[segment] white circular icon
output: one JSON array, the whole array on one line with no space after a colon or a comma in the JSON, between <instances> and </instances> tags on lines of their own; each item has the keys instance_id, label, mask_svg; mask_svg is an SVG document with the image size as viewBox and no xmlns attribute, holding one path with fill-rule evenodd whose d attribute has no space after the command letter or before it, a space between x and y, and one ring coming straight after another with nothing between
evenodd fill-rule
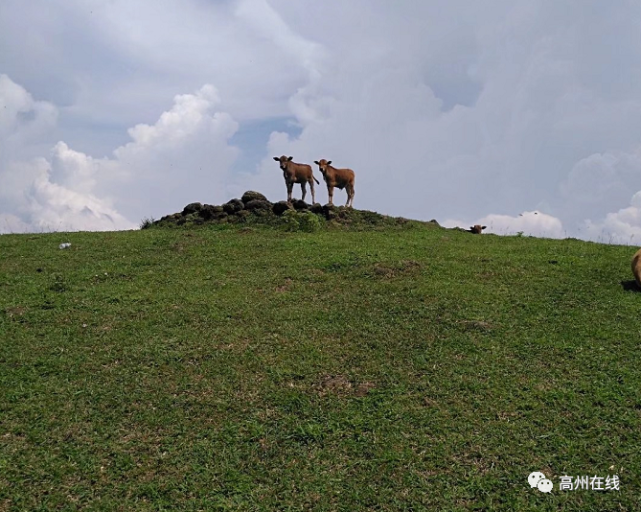
<instances>
[{"instance_id":1,"label":"white circular icon","mask_svg":"<svg viewBox=\"0 0 641 512\"><path fill-rule=\"evenodd\" d=\"M542 480L546 478L544 474L540 472L532 472L528 477L528 481L531 487L533 488L537 487L538 483Z\"/></svg>"},{"instance_id":2,"label":"white circular icon","mask_svg":"<svg viewBox=\"0 0 641 512\"><path fill-rule=\"evenodd\" d=\"M553 482L546 478L542 478L544 479L539 480L537 486L539 491L543 492L544 493L549 493L552 491L553 487Z\"/></svg>"}]
</instances>

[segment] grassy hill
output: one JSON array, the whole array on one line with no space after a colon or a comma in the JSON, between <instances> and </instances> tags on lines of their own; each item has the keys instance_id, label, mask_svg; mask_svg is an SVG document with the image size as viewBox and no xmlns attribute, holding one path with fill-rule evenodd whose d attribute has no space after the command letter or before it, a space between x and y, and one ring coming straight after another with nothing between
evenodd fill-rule
<instances>
[{"instance_id":1,"label":"grassy hill","mask_svg":"<svg viewBox=\"0 0 641 512\"><path fill-rule=\"evenodd\" d=\"M356 212L355 222L307 224L293 214L265 223L253 214L236 223L152 227L137 232L12 235L0 236L0 510L136 510L343 511L376 510L632 511L641 509L641 295L629 285L632 248L577 241L471 235L432 224L392 220ZM560 476L620 476L620 491L559 490ZM550 495L529 487L527 476L541 470L555 485ZM57 244L69 241L73 246L61 251Z\"/></svg>"}]
</instances>

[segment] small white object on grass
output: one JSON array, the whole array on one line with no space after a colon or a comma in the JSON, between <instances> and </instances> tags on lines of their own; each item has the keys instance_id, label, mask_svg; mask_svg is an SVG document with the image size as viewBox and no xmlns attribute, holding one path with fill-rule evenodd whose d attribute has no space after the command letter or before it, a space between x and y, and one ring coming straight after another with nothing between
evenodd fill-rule
<instances>
[{"instance_id":1,"label":"small white object on grass","mask_svg":"<svg viewBox=\"0 0 641 512\"><path fill-rule=\"evenodd\" d=\"M61 243L59 246L60 249L66 249L70 247L71 245L71 243Z\"/></svg>"}]
</instances>

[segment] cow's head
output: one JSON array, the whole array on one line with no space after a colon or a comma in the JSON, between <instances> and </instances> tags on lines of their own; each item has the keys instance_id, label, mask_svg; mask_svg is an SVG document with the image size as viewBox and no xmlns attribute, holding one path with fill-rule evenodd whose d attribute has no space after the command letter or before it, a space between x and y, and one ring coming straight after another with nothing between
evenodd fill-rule
<instances>
[{"instance_id":1,"label":"cow's head","mask_svg":"<svg viewBox=\"0 0 641 512\"><path fill-rule=\"evenodd\" d=\"M487 228L487 226L483 226L476 224L478 225L471 226L469 231L475 234L481 234L483 230Z\"/></svg>"},{"instance_id":2,"label":"cow's head","mask_svg":"<svg viewBox=\"0 0 641 512\"><path fill-rule=\"evenodd\" d=\"M273 157L274 160L279 162L280 167L282 170L286 170L288 162L292 161L293 157L291 156L288 157L283 155L284 156L277 157Z\"/></svg>"},{"instance_id":3,"label":"cow's head","mask_svg":"<svg viewBox=\"0 0 641 512\"><path fill-rule=\"evenodd\" d=\"M321 161L315 161L315 164L317 164L322 174L325 175L326 171L328 165L331 165L331 161L328 161L324 159L319 160Z\"/></svg>"}]
</instances>

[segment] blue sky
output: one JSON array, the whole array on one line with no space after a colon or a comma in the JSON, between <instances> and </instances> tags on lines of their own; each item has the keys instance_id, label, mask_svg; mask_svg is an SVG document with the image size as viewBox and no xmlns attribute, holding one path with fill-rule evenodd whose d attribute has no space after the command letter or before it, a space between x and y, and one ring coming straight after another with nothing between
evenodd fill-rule
<instances>
[{"instance_id":1,"label":"blue sky","mask_svg":"<svg viewBox=\"0 0 641 512\"><path fill-rule=\"evenodd\" d=\"M249 189L259 190L275 201L286 198L285 186L272 155L288 154L307 164L322 158L357 171L355 207L452 225L487 224L488 231L503 234L518 232L551 237L571 236L615 243L641 244L641 4L632 1L564 0L413 1L364 0L313 2L309 0L167 0L163 2L112 0L4 0L0 9L0 102L0 232L132 229L144 219L178 211L188 202L222 203ZM328 200L322 187L318 199Z\"/></svg>"},{"instance_id":2,"label":"blue sky","mask_svg":"<svg viewBox=\"0 0 641 512\"><path fill-rule=\"evenodd\" d=\"M238 130L232 137L229 142L241 150L238 158L234 163L232 170L235 174L253 172L257 170L257 163L261 161L265 155L265 145L268 140L271 133L275 132L286 133L289 137L294 138L298 137L301 132L301 128L297 126L292 118L282 117L284 118L271 118L247 121L241 124ZM279 168L276 168L277 173Z\"/></svg>"}]
</instances>

